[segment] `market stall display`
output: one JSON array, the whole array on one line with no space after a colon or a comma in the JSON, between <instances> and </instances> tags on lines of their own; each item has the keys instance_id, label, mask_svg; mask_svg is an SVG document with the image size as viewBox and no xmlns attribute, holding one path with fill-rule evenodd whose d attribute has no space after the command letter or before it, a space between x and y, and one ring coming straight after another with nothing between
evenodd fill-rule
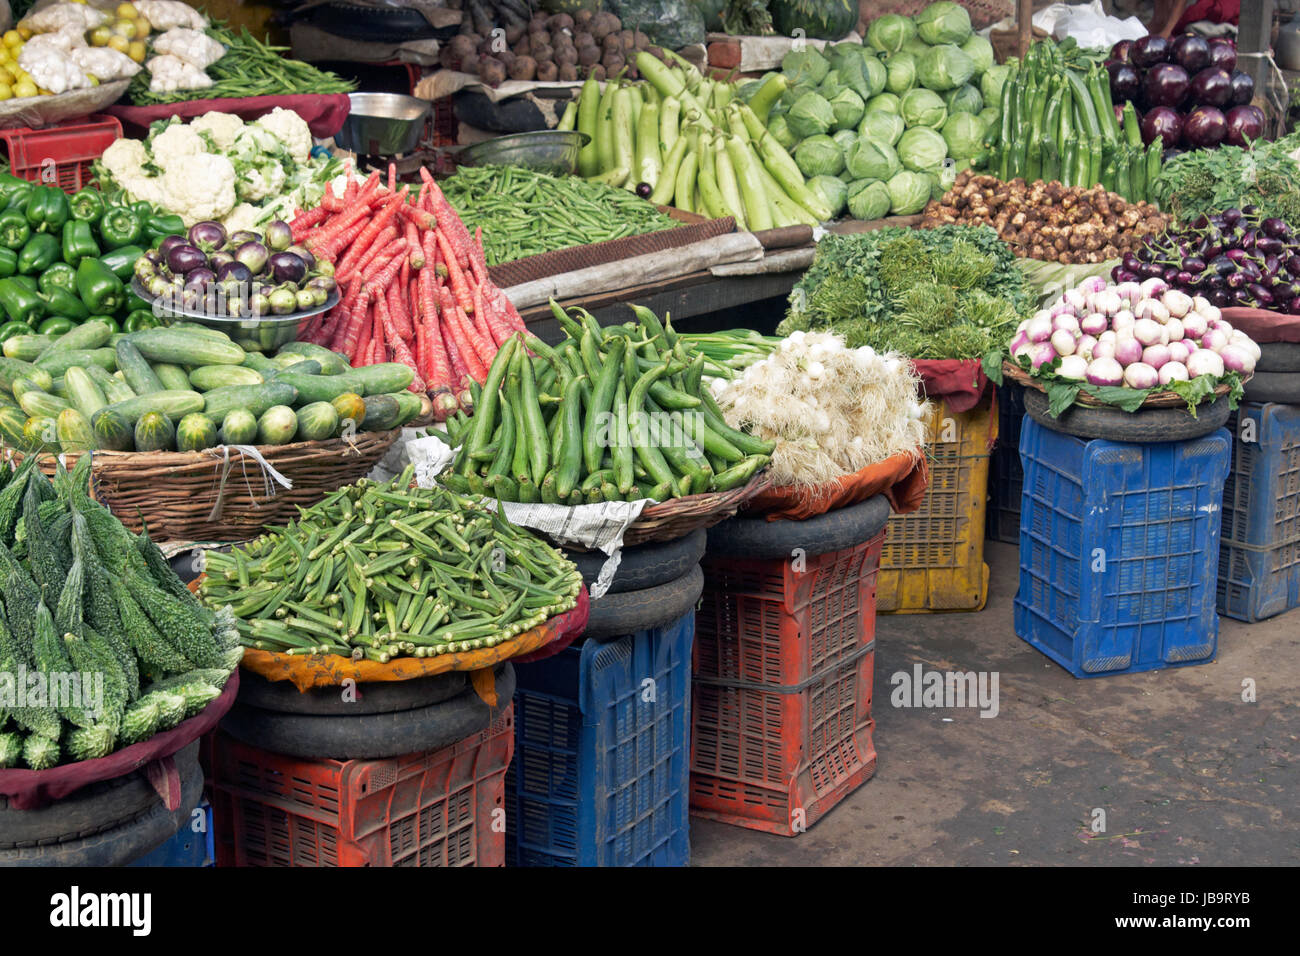
<instances>
[{"instance_id":1,"label":"market stall display","mask_svg":"<svg viewBox=\"0 0 1300 956\"><path fill-rule=\"evenodd\" d=\"M1230 210L1253 206L1266 218L1279 218L1289 223L1300 222L1300 194L1295 187L1297 172L1300 168L1300 134L1293 134L1271 143L1258 142L1249 150L1233 146L1221 146L1214 150L1194 150L1183 153L1167 161L1154 185L1153 195L1160 207L1182 222L1191 223L1202 217L1220 215Z\"/></svg>"}]
</instances>

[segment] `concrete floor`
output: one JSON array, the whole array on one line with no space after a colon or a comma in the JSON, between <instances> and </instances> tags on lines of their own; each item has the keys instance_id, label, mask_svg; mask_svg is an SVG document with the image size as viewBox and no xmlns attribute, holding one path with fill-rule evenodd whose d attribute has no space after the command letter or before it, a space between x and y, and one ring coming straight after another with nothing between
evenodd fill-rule
<instances>
[{"instance_id":1,"label":"concrete floor","mask_svg":"<svg viewBox=\"0 0 1300 956\"><path fill-rule=\"evenodd\" d=\"M875 744L879 757L875 776L797 838L788 838L691 818L693 865L1296 865L1300 860L1300 770L1295 762L1300 724L1300 610L1252 626L1222 618L1217 660L1208 665L1079 681L1015 636L1011 622L1017 563L1015 546L988 543L992 583L987 609L975 614L882 616L878 619L874 690ZM926 671L998 671L1001 709L994 719L981 718L975 709L894 708L890 703L890 675L920 663ZM1254 680L1257 702L1242 702L1245 679ZM1105 832L1092 832L1097 808L1105 812Z\"/></svg>"}]
</instances>

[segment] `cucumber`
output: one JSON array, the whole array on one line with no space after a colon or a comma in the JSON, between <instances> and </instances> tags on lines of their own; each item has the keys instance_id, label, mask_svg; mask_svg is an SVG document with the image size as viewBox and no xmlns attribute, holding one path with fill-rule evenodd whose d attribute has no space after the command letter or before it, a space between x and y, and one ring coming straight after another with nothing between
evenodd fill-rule
<instances>
[{"instance_id":1,"label":"cucumber","mask_svg":"<svg viewBox=\"0 0 1300 956\"><path fill-rule=\"evenodd\" d=\"M168 363L152 363L152 369L164 388L168 390L184 390L191 389L189 378L184 369L179 366Z\"/></svg>"},{"instance_id":2,"label":"cucumber","mask_svg":"<svg viewBox=\"0 0 1300 956\"><path fill-rule=\"evenodd\" d=\"M73 407L60 412L56 420L56 432L61 450L66 453L77 453L93 450L97 444L90 424L83 414Z\"/></svg>"},{"instance_id":3,"label":"cucumber","mask_svg":"<svg viewBox=\"0 0 1300 956\"><path fill-rule=\"evenodd\" d=\"M101 408L109 404L103 391L82 367L70 367L64 377L67 396L77 410L88 420Z\"/></svg>"},{"instance_id":4,"label":"cucumber","mask_svg":"<svg viewBox=\"0 0 1300 956\"><path fill-rule=\"evenodd\" d=\"M379 394L365 398L366 415L360 426L363 431L385 431L396 427L402 415L402 409L396 398L390 394Z\"/></svg>"},{"instance_id":5,"label":"cucumber","mask_svg":"<svg viewBox=\"0 0 1300 956\"><path fill-rule=\"evenodd\" d=\"M58 338L50 345L49 352L71 350L85 350L98 349L106 345L113 333L111 327L103 320L93 319L71 329Z\"/></svg>"},{"instance_id":6,"label":"cucumber","mask_svg":"<svg viewBox=\"0 0 1300 956\"><path fill-rule=\"evenodd\" d=\"M90 419L98 447L105 450L124 451L134 451L134 435L131 423L121 414L110 407L103 408Z\"/></svg>"},{"instance_id":7,"label":"cucumber","mask_svg":"<svg viewBox=\"0 0 1300 956\"><path fill-rule=\"evenodd\" d=\"M264 379L270 375L280 371L279 367L264 355L258 352L248 352L241 366L241 367L255 370L262 374Z\"/></svg>"},{"instance_id":8,"label":"cucumber","mask_svg":"<svg viewBox=\"0 0 1300 956\"><path fill-rule=\"evenodd\" d=\"M288 369L275 368L269 373L265 373L268 380L282 373L283 371L290 370L295 374L302 375L320 375L322 372L320 363L313 359L303 359L286 368Z\"/></svg>"},{"instance_id":9,"label":"cucumber","mask_svg":"<svg viewBox=\"0 0 1300 956\"><path fill-rule=\"evenodd\" d=\"M37 388L28 380L20 379L14 386L14 393L21 409L30 416L43 416L54 418L62 411L71 407L71 402Z\"/></svg>"},{"instance_id":10,"label":"cucumber","mask_svg":"<svg viewBox=\"0 0 1300 956\"><path fill-rule=\"evenodd\" d=\"M27 379L36 386L42 389L47 389L51 386L53 377L51 373L37 366L27 362L3 357L0 361L0 386L6 391L12 391L15 381L21 378Z\"/></svg>"},{"instance_id":11,"label":"cucumber","mask_svg":"<svg viewBox=\"0 0 1300 956\"><path fill-rule=\"evenodd\" d=\"M135 424L134 434L136 450L142 452L174 450L176 436L175 427L170 419L164 414L154 411L149 411L142 414Z\"/></svg>"},{"instance_id":12,"label":"cucumber","mask_svg":"<svg viewBox=\"0 0 1300 956\"><path fill-rule=\"evenodd\" d=\"M117 360L114 350L109 348L100 348L91 350L81 350L69 349L57 351L47 351L34 363L37 367L45 370L53 377L63 375L69 367L76 366L86 367L91 364L98 365L107 370L111 371L117 368Z\"/></svg>"},{"instance_id":13,"label":"cucumber","mask_svg":"<svg viewBox=\"0 0 1300 956\"><path fill-rule=\"evenodd\" d=\"M29 449L36 450L55 447L57 442L57 423L54 417L42 415L28 417L24 425L23 431L25 447Z\"/></svg>"},{"instance_id":14,"label":"cucumber","mask_svg":"<svg viewBox=\"0 0 1300 956\"><path fill-rule=\"evenodd\" d=\"M398 422L394 427L404 425L420 416L423 409L422 397L409 391L389 393L398 403L400 411Z\"/></svg>"},{"instance_id":15,"label":"cucumber","mask_svg":"<svg viewBox=\"0 0 1300 956\"><path fill-rule=\"evenodd\" d=\"M215 421L223 421L230 412L239 408L246 409L255 416L260 416L275 405L292 405L299 399L299 395L292 385L281 382L278 378L264 385L240 385L223 387L204 393L202 410Z\"/></svg>"},{"instance_id":16,"label":"cucumber","mask_svg":"<svg viewBox=\"0 0 1300 956\"><path fill-rule=\"evenodd\" d=\"M348 371L350 367L347 357L310 342L299 342L295 341L282 346L277 354L296 353L319 362L324 374L341 374Z\"/></svg>"},{"instance_id":17,"label":"cucumber","mask_svg":"<svg viewBox=\"0 0 1300 956\"><path fill-rule=\"evenodd\" d=\"M307 356L295 353L279 353L269 359L278 369L284 370L307 360Z\"/></svg>"},{"instance_id":18,"label":"cucumber","mask_svg":"<svg viewBox=\"0 0 1300 956\"><path fill-rule=\"evenodd\" d=\"M221 330L202 325L196 322L184 321L177 321L169 324L166 328L186 331L191 334L203 335L227 342L232 342L229 336Z\"/></svg>"},{"instance_id":19,"label":"cucumber","mask_svg":"<svg viewBox=\"0 0 1300 956\"><path fill-rule=\"evenodd\" d=\"M3 341L3 352L5 357L29 362L35 360L55 342L58 335L14 335Z\"/></svg>"},{"instance_id":20,"label":"cucumber","mask_svg":"<svg viewBox=\"0 0 1300 956\"><path fill-rule=\"evenodd\" d=\"M335 437L339 427L339 414L329 402L316 402L304 406L297 411L298 425L296 440L302 441L315 440L327 440Z\"/></svg>"},{"instance_id":21,"label":"cucumber","mask_svg":"<svg viewBox=\"0 0 1300 956\"><path fill-rule=\"evenodd\" d=\"M244 361L246 353L242 348L233 343L187 329L167 328L153 328L131 334L131 342L147 360L193 366L221 364L238 365Z\"/></svg>"},{"instance_id":22,"label":"cucumber","mask_svg":"<svg viewBox=\"0 0 1300 956\"><path fill-rule=\"evenodd\" d=\"M364 420L365 414L365 404L361 396L353 392L344 392L331 400L331 404L338 414L341 421L345 422L351 420L354 426Z\"/></svg>"},{"instance_id":23,"label":"cucumber","mask_svg":"<svg viewBox=\"0 0 1300 956\"><path fill-rule=\"evenodd\" d=\"M285 405L276 405L267 410L260 418L258 424L258 444L269 445L283 445L293 441L298 429L298 419L292 408Z\"/></svg>"},{"instance_id":24,"label":"cucumber","mask_svg":"<svg viewBox=\"0 0 1300 956\"><path fill-rule=\"evenodd\" d=\"M11 392L5 392L0 389L0 407L8 407L17 408L19 407Z\"/></svg>"},{"instance_id":25,"label":"cucumber","mask_svg":"<svg viewBox=\"0 0 1300 956\"><path fill-rule=\"evenodd\" d=\"M65 385L65 376L58 376L53 379L49 392L61 398L68 398Z\"/></svg>"},{"instance_id":26,"label":"cucumber","mask_svg":"<svg viewBox=\"0 0 1300 956\"><path fill-rule=\"evenodd\" d=\"M136 397L135 391L122 380L99 366L91 365L84 369L90 377L101 389L108 403L115 403Z\"/></svg>"},{"instance_id":27,"label":"cucumber","mask_svg":"<svg viewBox=\"0 0 1300 956\"><path fill-rule=\"evenodd\" d=\"M278 384L288 384L296 389L298 397L302 403L308 404L320 401L331 401L339 395L349 392L364 394L364 383L356 375L356 370L338 375L300 375L291 371L283 371L275 376L274 382Z\"/></svg>"},{"instance_id":28,"label":"cucumber","mask_svg":"<svg viewBox=\"0 0 1300 956\"><path fill-rule=\"evenodd\" d=\"M143 395L107 406L125 417L132 425L148 412L157 412L173 420L177 420L192 412L204 411L204 396L192 391L165 390Z\"/></svg>"},{"instance_id":29,"label":"cucumber","mask_svg":"<svg viewBox=\"0 0 1300 956\"><path fill-rule=\"evenodd\" d=\"M17 406L0 408L0 442L15 448L26 448L26 439L22 430L28 418Z\"/></svg>"},{"instance_id":30,"label":"cucumber","mask_svg":"<svg viewBox=\"0 0 1300 956\"><path fill-rule=\"evenodd\" d=\"M264 376L256 370L243 366L219 365L207 365L195 368L189 373L188 380L189 386L203 392L222 387L241 385L260 385L264 383Z\"/></svg>"},{"instance_id":31,"label":"cucumber","mask_svg":"<svg viewBox=\"0 0 1300 956\"><path fill-rule=\"evenodd\" d=\"M203 413L192 413L183 417L176 426L176 447L178 451L199 451L217 444L217 431L214 422Z\"/></svg>"},{"instance_id":32,"label":"cucumber","mask_svg":"<svg viewBox=\"0 0 1300 956\"><path fill-rule=\"evenodd\" d=\"M115 349L118 368L122 373L126 381L137 394L141 395L164 390L164 386L152 367L135 346L132 340L127 339L117 342Z\"/></svg>"},{"instance_id":33,"label":"cucumber","mask_svg":"<svg viewBox=\"0 0 1300 956\"><path fill-rule=\"evenodd\" d=\"M251 444L256 440L258 427L258 418L245 408L237 408L230 411L224 418L220 431L220 440L222 444L232 445L241 444Z\"/></svg>"},{"instance_id":34,"label":"cucumber","mask_svg":"<svg viewBox=\"0 0 1300 956\"><path fill-rule=\"evenodd\" d=\"M388 394L404 390L413 382L414 371L404 363L388 362L353 369L350 374L361 382L365 390L364 395Z\"/></svg>"}]
</instances>

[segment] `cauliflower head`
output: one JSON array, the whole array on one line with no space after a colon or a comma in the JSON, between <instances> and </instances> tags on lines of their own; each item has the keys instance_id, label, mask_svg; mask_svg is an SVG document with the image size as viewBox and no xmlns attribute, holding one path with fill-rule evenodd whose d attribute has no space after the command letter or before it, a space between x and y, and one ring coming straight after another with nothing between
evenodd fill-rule
<instances>
[{"instance_id":1,"label":"cauliflower head","mask_svg":"<svg viewBox=\"0 0 1300 956\"><path fill-rule=\"evenodd\" d=\"M245 126L243 120L237 115L212 111L199 116L188 125L197 132L208 132L218 148L222 150L228 149L235 143L236 139Z\"/></svg>"},{"instance_id":2,"label":"cauliflower head","mask_svg":"<svg viewBox=\"0 0 1300 956\"><path fill-rule=\"evenodd\" d=\"M259 231L260 220L264 213L262 209L247 202L241 202L222 221L229 235L243 230L254 231Z\"/></svg>"},{"instance_id":3,"label":"cauliflower head","mask_svg":"<svg viewBox=\"0 0 1300 956\"><path fill-rule=\"evenodd\" d=\"M286 175L283 168L278 162L271 161L258 166L249 165L240 169L236 189L240 199L254 202L275 197L281 192L286 180Z\"/></svg>"},{"instance_id":4,"label":"cauliflower head","mask_svg":"<svg viewBox=\"0 0 1300 956\"><path fill-rule=\"evenodd\" d=\"M189 159L206 153L206 145L196 131L182 123L172 123L151 139L148 144L150 152L156 165L165 170L174 165L183 166Z\"/></svg>"},{"instance_id":5,"label":"cauliflower head","mask_svg":"<svg viewBox=\"0 0 1300 956\"><path fill-rule=\"evenodd\" d=\"M138 140L122 138L113 142L104 152L101 157L101 163L112 179L120 184L127 178L144 174L143 166L151 160L143 142Z\"/></svg>"},{"instance_id":6,"label":"cauliflower head","mask_svg":"<svg viewBox=\"0 0 1300 956\"><path fill-rule=\"evenodd\" d=\"M299 164L306 164L313 144L309 127L305 121L294 111L276 107L273 111L256 120L253 125L259 126L269 131L285 146L295 162Z\"/></svg>"},{"instance_id":7,"label":"cauliflower head","mask_svg":"<svg viewBox=\"0 0 1300 956\"><path fill-rule=\"evenodd\" d=\"M190 156L184 163L177 163L167 168L162 177L163 205L169 210L181 216L187 227L201 220L218 220L229 214L236 204L235 182L236 178L233 164L224 156L205 153Z\"/></svg>"}]
</instances>

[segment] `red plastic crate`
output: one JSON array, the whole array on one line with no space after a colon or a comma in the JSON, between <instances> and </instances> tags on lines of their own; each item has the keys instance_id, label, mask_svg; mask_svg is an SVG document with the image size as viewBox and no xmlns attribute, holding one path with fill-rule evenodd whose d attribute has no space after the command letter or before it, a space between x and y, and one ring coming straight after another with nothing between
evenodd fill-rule
<instances>
[{"instance_id":1,"label":"red plastic crate","mask_svg":"<svg viewBox=\"0 0 1300 956\"><path fill-rule=\"evenodd\" d=\"M489 729L439 751L378 760L304 760L263 751L219 733L212 748L212 791L217 866L504 866L504 782L514 745L513 705Z\"/></svg>"},{"instance_id":2,"label":"red plastic crate","mask_svg":"<svg viewBox=\"0 0 1300 956\"><path fill-rule=\"evenodd\" d=\"M818 819L875 773L876 755L872 740L871 696L874 664L875 588L885 531L855 547L807 558L802 571L790 560L742 560L705 555L703 604L697 613L693 668L691 810L694 815L792 837Z\"/></svg>"},{"instance_id":3,"label":"red plastic crate","mask_svg":"<svg viewBox=\"0 0 1300 956\"><path fill-rule=\"evenodd\" d=\"M0 130L0 140L4 143L13 176L33 182L57 186L70 193L82 188L93 178L92 165L114 141L122 137L122 128L119 120L112 116L92 115L85 120L37 129L24 128Z\"/></svg>"},{"instance_id":4,"label":"red plastic crate","mask_svg":"<svg viewBox=\"0 0 1300 956\"><path fill-rule=\"evenodd\" d=\"M452 96L446 96L432 101L431 144L435 147L456 145L458 137L459 122L454 113Z\"/></svg>"}]
</instances>

